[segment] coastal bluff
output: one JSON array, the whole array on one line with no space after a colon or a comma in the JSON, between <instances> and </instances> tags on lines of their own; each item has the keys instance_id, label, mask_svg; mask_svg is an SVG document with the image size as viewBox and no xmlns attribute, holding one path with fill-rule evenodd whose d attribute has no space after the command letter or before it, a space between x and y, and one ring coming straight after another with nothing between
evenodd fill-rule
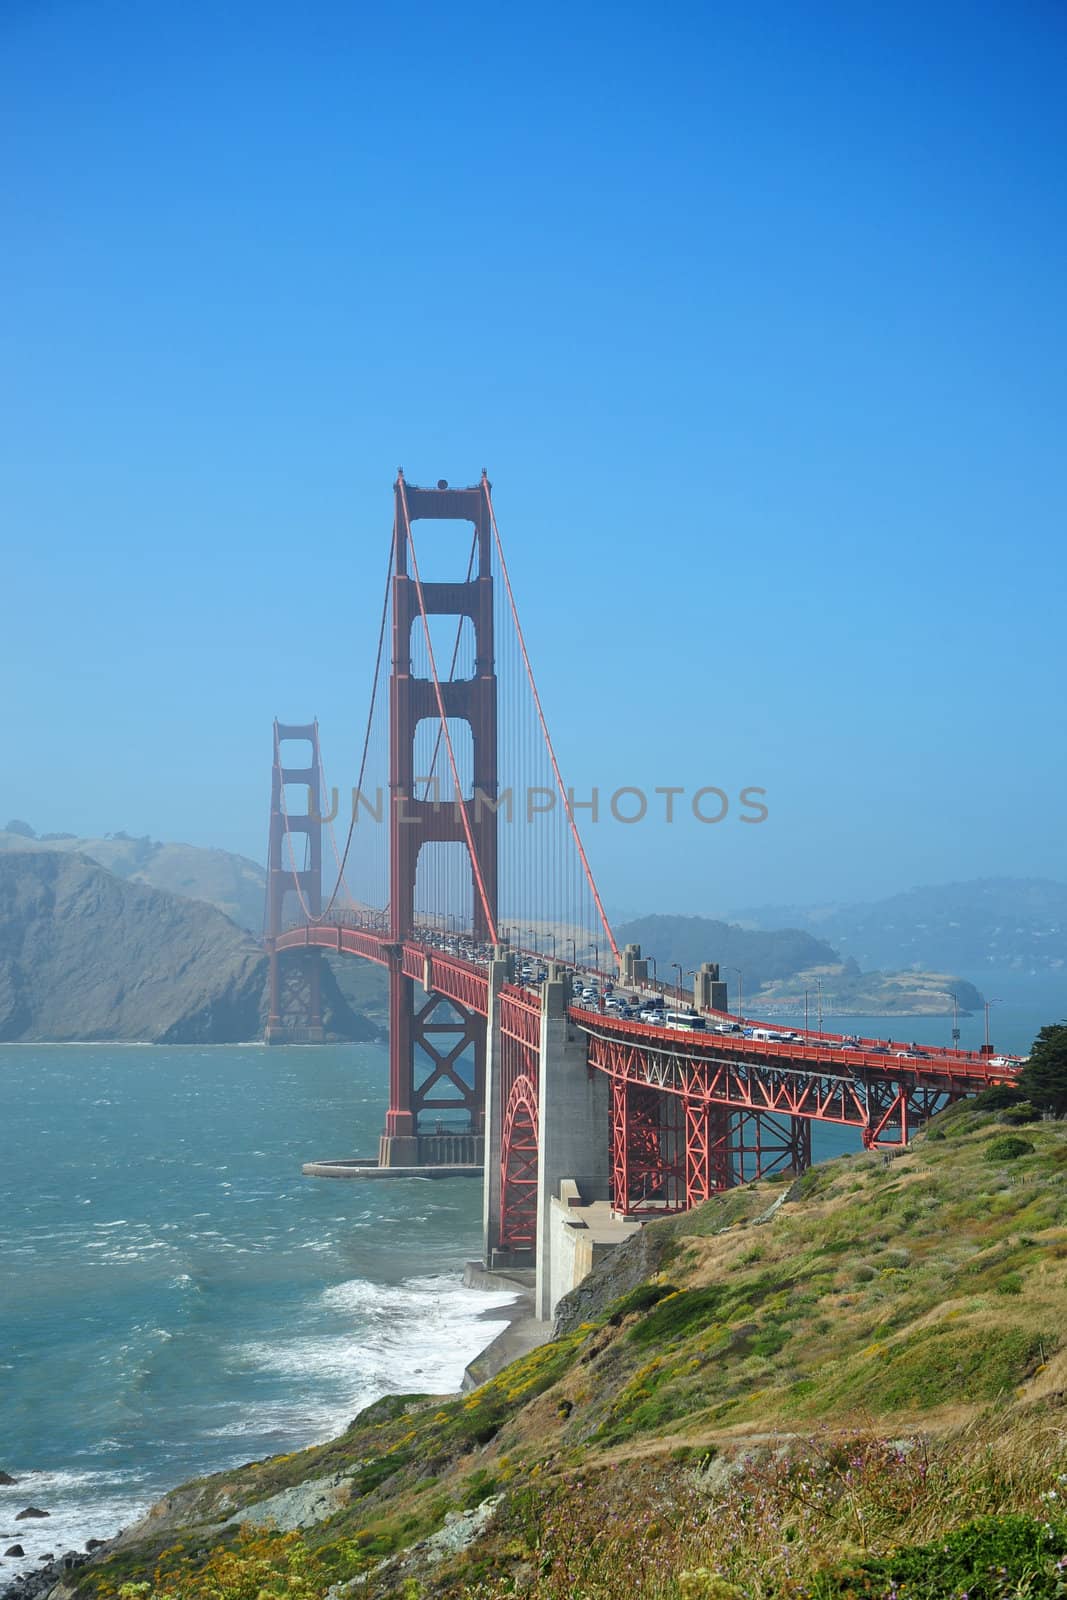
<instances>
[{"instance_id":1,"label":"coastal bluff","mask_svg":"<svg viewBox=\"0 0 1067 1600\"><path fill-rule=\"evenodd\" d=\"M0 853L0 1042L62 1042L238 1043L262 1039L266 1002L267 957L253 937L212 905L115 876L86 857L67 851L36 850ZM329 970L323 972L324 1013L333 1036L359 1040L379 1037L379 1027L348 1006Z\"/></svg>"}]
</instances>

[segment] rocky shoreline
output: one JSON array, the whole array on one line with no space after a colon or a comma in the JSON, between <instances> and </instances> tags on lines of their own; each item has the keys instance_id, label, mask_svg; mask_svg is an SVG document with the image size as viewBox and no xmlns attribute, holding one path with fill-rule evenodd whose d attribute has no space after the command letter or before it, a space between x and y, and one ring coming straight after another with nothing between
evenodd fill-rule
<instances>
[{"instance_id":1,"label":"rocky shoreline","mask_svg":"<svg viewBox=\"0 0 1067 1600\"><path fill-rule=\"evenodd\" d=\"M462 1278L466 1288L513 1293L516 1298L511 1306L488 1308L480 1315L495 1323L505 1320L506 1324L470 1363L463 1374L462 1391L468 1391L484 1383L512 1361L549 1339L553 1326L533 1317L533 1272L520 1269L490 1273L477 1262L469 1262ZM9 1579L0 1569L0 1600L44 1600L64 1579L96 1557L106 1555L122 1541L130 1530L120 1529L108 1540L89 1537L85 1542L85 1548L39 1558L40 1567L14 1574ZM17 1533L0 1532L0 1559L9 1552L10 1542L17 1543ZM34 1506L16 1515L16 1522L29 1515L35 1518L50 1515ZM0 1482L12 1484L18 1481L0 1472ZM151 1515L151 1507L146 1507L145 1516Z\"/></svg>"}]
</instances>

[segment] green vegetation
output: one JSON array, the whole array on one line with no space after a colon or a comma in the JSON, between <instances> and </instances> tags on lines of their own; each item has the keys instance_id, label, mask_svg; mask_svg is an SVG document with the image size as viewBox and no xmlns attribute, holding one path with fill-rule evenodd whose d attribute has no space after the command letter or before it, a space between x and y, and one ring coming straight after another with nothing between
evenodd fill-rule
<instances>
[{"instance_id":1,"label":"green vegetation","mask_svg":"<svg viewBox=\"0 0 1067 1600\"><path fill-rule=\"evenodd\" d=\"M72 1600L321 1600L330 1587L371 1600L777 1600L1000 1600L1067 1595L1067 1217L1067 1124L1030 1121L1022 1138L1009 1119L1024 1103L1016 1096L956 1104L889 1165L876 1152L839 1159L808 1174L769 1222L755 1224L783 1189L768 1182L734 1190L689 1215L652 1223L632 1245L652 1274L620 1296L609 1284L633 1282L613 1259L582 1288L580 1322L464 1397L394 1396L373 1406L330 1443L186 1486L124 1546L68 1579ZM307 1481L330 1486L324 1518L297 1532L240 1526L244 1513Z\"/></svg>"},{"instance_id":2,"label":"green vegetation","mask_svg":"<svg viewBox=\"0 0 1067 1600\"><path fill-rule=\"evenodd\" d=\"M1067 1022L1043 1027L1033 1045L1029 1059L1019 1076L1019 1088L1035 1107L1059 1117L1067 1113Z\"/></svg>"}]
</instances>

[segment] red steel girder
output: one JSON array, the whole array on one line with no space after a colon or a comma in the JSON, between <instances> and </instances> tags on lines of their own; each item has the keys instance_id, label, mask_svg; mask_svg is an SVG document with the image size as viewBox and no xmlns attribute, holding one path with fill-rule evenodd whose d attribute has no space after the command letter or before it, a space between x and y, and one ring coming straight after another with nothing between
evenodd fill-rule
<instances>
[{"instance_id":1,"label":"red steel girder","mask_svg":"<svg viewBox=\"0 0 1067 1600\"><path fill-rule=\"evenodd\" d=\"M885 1080L869 1081L832 1072L795 1069L727 1059L722 1056L692 1053L684 1041L632 1039L582 1019L580 1025L589 1037L590 1065L630 1084L640 1084L692 1102L717 1105L808 1120L819 1120L859 1128L871 1144L906 1144L909 1126L933 1113L929 1108L948 1103L960 1093L940 1084L899 1086ZM696 1190L703 1188L703 1179L693 1177Z\"/></svg>"},{"instance_id":2,"label":"red steel girder","mask_svg":"<svg viewBox=\"0 0 1067 1600\"><path fill-rule=\"evenodd\" d=\"M501 1249L511 1252L529 1251L535 1249L537 1233L538 1114L532 1081L525 1071L514 1078L505 1106L500 1157L500 1208L499 1233Z\"/></svg>"}]
</instances>

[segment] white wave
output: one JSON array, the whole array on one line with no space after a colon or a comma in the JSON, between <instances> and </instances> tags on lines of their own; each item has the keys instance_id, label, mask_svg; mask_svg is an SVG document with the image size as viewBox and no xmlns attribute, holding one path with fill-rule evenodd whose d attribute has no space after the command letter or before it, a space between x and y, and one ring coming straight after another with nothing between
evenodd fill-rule
<instances>
[{"instance_id":1,"label":"white wave","mask_svg":"<svg viewBox=\"0 0 1067 1600\"><path fill-rule=\"evenodd\" d=\"M144 1513L154 1496L137 1472L69 1471L23 1471L8 1463L17 1484L0 1488L0 1529L6 1549L12 1542L22 1545L24 1557L5 1557L0 1568L0 1582L6 1583L19 1573L39 1570L41 1556L49 1553L57 1557L69 1551L82 1549L89 1538L108 1539ZM32 1505L50 1513L45 1519L16 1520L19 1512Z\"/></svg>"},{"instance_id":2,"label":"white wave","mask_svg":"<svg viewBox=\"0 0 1067 1600\"><path fill-rule=\"evenodd\" d=\"M517 1297L507 1292L486 1293L465 1289L449 1277L423 1277L390 1287L358 1278L330 1287L319 1296L319 1305L336 1314L337 1332L318 1331L284 1341L250 1341L234 1350L237 1360L277 1376L301 1380L301 1399L296 1406L269 1404L247 1419L247 1433L256 1432L255 1421L279 1430L294 1429L302 1438L323 1437L368 1404L387 1393L408 1392L450 1393L459 1388L465 1366L507 1325L508 1318L485 1317L485 1313L511 1306Z\"/></svg>"}]
</instances>

